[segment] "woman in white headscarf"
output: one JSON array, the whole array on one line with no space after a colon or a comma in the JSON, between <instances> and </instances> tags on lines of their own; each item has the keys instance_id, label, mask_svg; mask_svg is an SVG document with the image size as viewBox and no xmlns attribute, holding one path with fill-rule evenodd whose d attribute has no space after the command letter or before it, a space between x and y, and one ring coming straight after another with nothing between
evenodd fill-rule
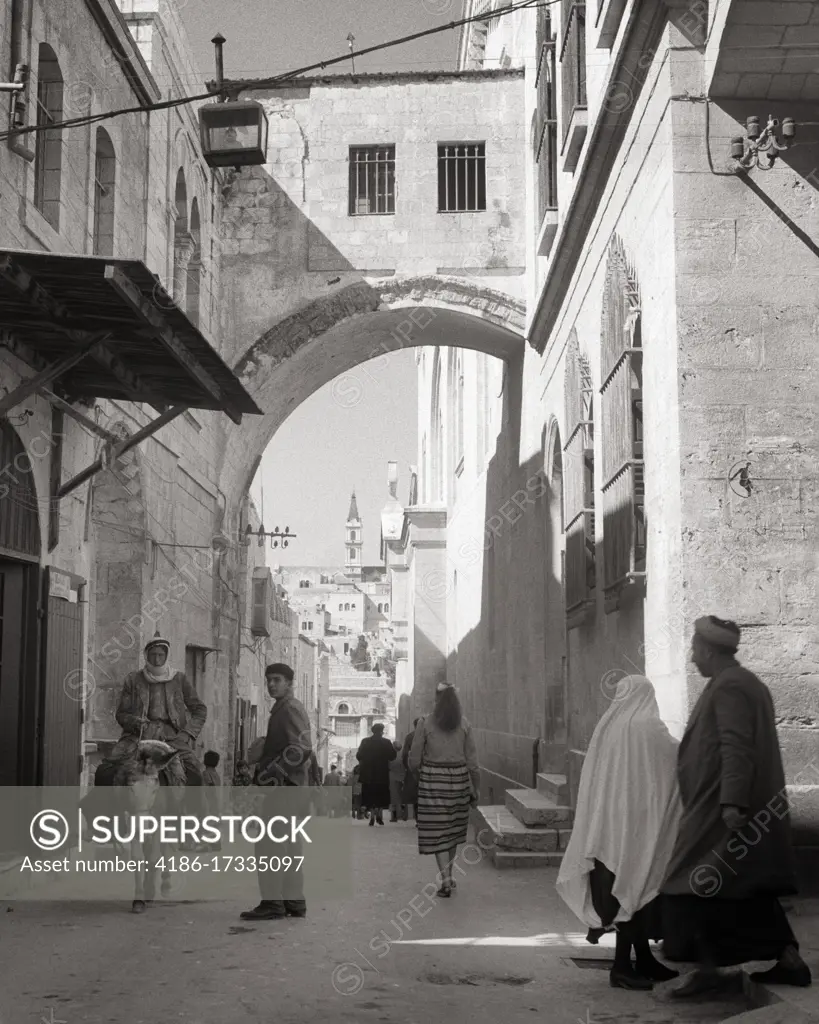
<instances>
[{"instance_id":1,"label":"woman in white headscarf","mask_svg":"<svg viewBox=\"0 0 819 1024\"><path fill-rule=\"evenodd\" d=\"M656 960L650 949L649 938L658 936L651 919L675 842L682 811L676 778L677 744L661 720L653 686L644 676L628 676L620 682L613 702L594 730L582 768L573 830L557 879L557 890L567 904L592 932L617 928L615 963L609 975L612 987L647 990L655 983L677 977L677 973ZM632 947L635 953L635 965L631 960Z\"/></svg>"}]
</instances>

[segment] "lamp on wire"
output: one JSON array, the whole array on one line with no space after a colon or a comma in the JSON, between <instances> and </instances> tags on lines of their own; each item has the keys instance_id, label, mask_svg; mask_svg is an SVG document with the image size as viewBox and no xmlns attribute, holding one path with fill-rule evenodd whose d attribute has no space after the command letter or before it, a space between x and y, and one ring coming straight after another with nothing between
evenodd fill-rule
<instances>
[{"instance_id":1,"label":"lamp on wire","mask_svg":"<svg viewBox=\"0 0 819 1024\"><path fill-rule=\"evenodd\" d=\"M737 136L731 139L731 155L737 169L751 169L754 165L763 170L770 170L781 152L788 150L795 136L795 120L790 117L780 120L769 115L767 123L760 132L759 118L753 114L747 118L745 136Z\"/></svg>"}]
</instances>

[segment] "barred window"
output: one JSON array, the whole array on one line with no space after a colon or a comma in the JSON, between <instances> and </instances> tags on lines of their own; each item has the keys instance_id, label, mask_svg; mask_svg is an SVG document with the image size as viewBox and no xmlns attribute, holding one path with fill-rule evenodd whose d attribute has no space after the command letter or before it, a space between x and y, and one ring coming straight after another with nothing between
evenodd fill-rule
<instances>
[{"instance_id":1,"label":"barred window","mask_svg":"<svg viewBox=\"0 0 819 1024\"><path fill-rule=\"evenodd\" d=\"M620 240L615 238L610 249L604 293L602 328L602 384L601 389L603 447L604 581L607 610L616 608L618 592L623 585L645 577L646 563L646 529L642 415L642 354L640 298L635 276L629 266Z\"/></svg>"},{"instance_id":2,"label":"barred window","mask_svg":"<svg viewBox=\"0 0 819 1024\"><path fill-rule=\"evenodd\" d=\"M596 585L595 570L594 466L592 384L589 363L580 352L576 334L573 330L567 351L565 373L565 398L568 439L564 447L564 492L566 528L565 535L565 561L566 609L570 627L584 621Z\"/></svg>"},{"instance_id":3,"label":"barred window","mask_svg":"<svg viewBox=\"0 0 819 1024\"><path fill-rule=\"evenodd\" d=\"M448 143L438 145L438 212L478 212L486 210L486 163L485 143Z\"/></svg>"},{"instance_id":4,"label":"barred window","mask_svg":"<svg viewBox=\"0 0 819 1024\"><path fill-rule=\"evenodd\" d=\"M355 737L358 735L359 727L359 723L357 719L352 721L348 720L337 720L335 732L338 737Z\"/></svg>"},{"instance_id":5,"label":"barred window","mask_svg":"<svg viewBox=\"0 0 819 1024\"><path fill-rule=\"evenodd\" d=\"M39 129L35 136L34 185L34 205L53 229L59 231L62 155L62 131L48 128L48 126L63 121L64 85L60 67L54 52L46 43L39 46L38 75L36 101L36 122Z\"/></svg>"},{"instance_id":6,"label":"barred window","mask_svg":"<svg viewBox=\"0 0 819 1024\"><path fill-rule=\"evenodd\" d=\"M349 216L393 214L395 210L395 145L385 146L351 147L349 159L350 171L349 198Z\"/></svg>"}]
</instances>

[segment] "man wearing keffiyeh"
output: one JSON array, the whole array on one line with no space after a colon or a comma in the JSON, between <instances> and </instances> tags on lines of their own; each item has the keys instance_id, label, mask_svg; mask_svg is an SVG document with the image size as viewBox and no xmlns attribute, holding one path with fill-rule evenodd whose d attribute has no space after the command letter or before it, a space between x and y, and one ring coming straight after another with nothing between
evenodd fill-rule
<instances>
[{"instance_id":1,"label":"man wearing keffiyeh","mask_svg":"<svg viewBox=\"0 0 819 1024\"><path fill-rule=\"evenodd\" d=\"M163 740L180 752L180 760L186 771L186 786L203 786L203 768L194 752L194 744L206 721L208 709L196 692L195 686L184 673L173 669L168 660L170 644L157 633L145 647L145 664L141 670L130 673L125 680L115 719L124 731L110 758L117 761L131 755L136 749L140 740Z\"/></svg>"}]
</instances>

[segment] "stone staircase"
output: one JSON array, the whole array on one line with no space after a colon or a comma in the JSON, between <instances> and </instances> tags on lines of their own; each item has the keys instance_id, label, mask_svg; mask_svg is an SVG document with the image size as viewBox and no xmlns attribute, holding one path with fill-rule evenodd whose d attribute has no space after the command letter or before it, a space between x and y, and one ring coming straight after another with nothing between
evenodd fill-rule
<instances>
[{"instance_id":1,"label":"stone staircase","mask_svg":"<svg viewBox=\"0 0 819 1024\"><path fill-rule=\"evenodd\" d=\"M567 779L564 775L539 773L537 777L537 789L524 788L506 790L505 805L478 806L474 812L474 825L481 849L485 850L496 868L555 867L560 865L571 834L573 812L569 804Z\"/></svg>"}]
</instances>

